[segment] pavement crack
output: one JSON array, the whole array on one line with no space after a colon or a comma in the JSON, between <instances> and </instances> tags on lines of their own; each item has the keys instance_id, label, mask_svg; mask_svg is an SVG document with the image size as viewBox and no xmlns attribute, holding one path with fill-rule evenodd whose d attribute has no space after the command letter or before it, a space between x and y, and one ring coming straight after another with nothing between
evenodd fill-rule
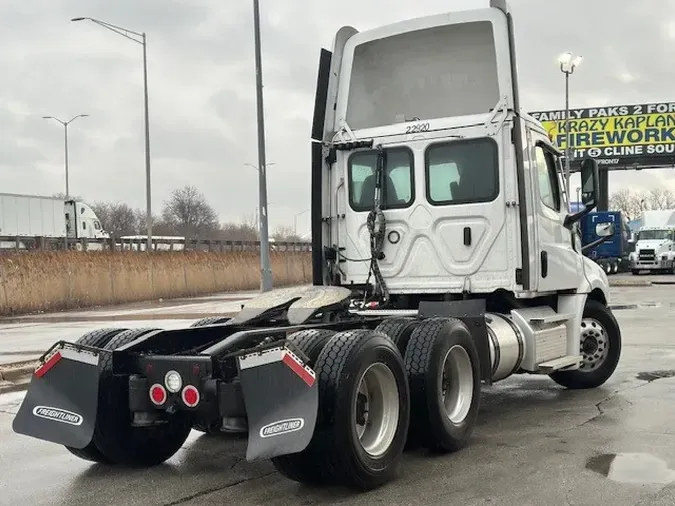
<instances>
[{"instance_id":1,"label":"pavement crack","mask_svg":"<svg viewBox=\"0 0 675 506\"><path fill-rule=\"evenodd\" d=\"M601 400L594 404L597 411L595 415L579 424L575 425L572 429L577 429L595 421L607 412L603 407L604 404L610 401L619 394L625 392L642 388L650 384L651 383L643 383L629 387L617 389ZM622 399L632 406L635 404L624 397ZM563 431L568 430L570 429L563 429Z\"/></svg>"},{"instance_id":2,"label":"pavement crack","mask_svg":"<svg viewBox=\"0 0 675 506\"><path fill-rule=\"evenodd\" d=\"M276 473L276 471L272 471L259 476L243 478L234 482L222 486L206 489L174 501L164 504L164 506L175 506L188 503L189 501L231 488L247 482L256 481ZM237 461L231 468L235 467L240 461Z\"/></svg>"}]
</instances>

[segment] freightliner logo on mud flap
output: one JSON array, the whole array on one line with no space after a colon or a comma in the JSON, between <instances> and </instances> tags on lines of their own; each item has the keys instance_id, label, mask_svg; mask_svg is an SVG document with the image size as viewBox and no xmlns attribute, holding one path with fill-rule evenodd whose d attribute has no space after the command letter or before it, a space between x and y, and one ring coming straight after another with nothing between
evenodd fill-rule
<instances>
[{"instance_id":1,"label":"freightliner logo on mud flap","mask_svg":"<svg viewBox=\"0 0 675 506\"><path fill-rule=\"evenodd\" d=\"M57 422L64 423L76 426L80 426L83 422L83 417L79 414L58 408L43 406L36 406L33 410L33 415L42 418Z\"/></svg>"},{"instance_id":2,"label":"freightliner logo on mud flap","mask_svg":"<svg viewBox=\"0 0 675 506\"><path fill-rule=\"evenodd\" d=\"M293 419L282 420L268 424L260 429L260 437L267 438L281 435L301 430L304 426L304 419L300 418L295 418Z\"/></svg>"}]
</instances>

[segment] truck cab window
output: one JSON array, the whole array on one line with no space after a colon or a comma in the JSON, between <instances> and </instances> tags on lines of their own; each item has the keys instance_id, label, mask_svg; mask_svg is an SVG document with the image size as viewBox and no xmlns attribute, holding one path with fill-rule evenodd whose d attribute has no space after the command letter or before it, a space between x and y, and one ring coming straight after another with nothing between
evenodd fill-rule
<instances>
[{"instance_id":1,"label":"truck cab window","mask_svg":"<svg viewBox=\"0 0 675 506\"><path fill-rule=\"evenodd\" d=\"M556 164L553 154L545 150L540 146L535 146L536 158L536 168L540 197L543 204L553 210L560 211L561 206L560 201L560 193L558 173Z\"/></svg>"},{"instance_id":2,"label":"truck cab window","mask_svg":"<svg viewBox=\"0 0 675 506\"><path fill-rule=\"evenodd\" d=\"M99 221L94 221L94 227L96 230L100 230L101 228Z\"/></svg>"},{"instance_id":3,"label":"truck cab window","mask_svg":"<svg viewBox=\"0 0 675 506\"><path fill-rule=\"evenodd\" d=\"M413 160L412 153L407 149L391 149L386 151L387 154L382 193L382 209L407 208L413 201ZM353 154L349 162L349 182L350 204L355 211L370 211L373 206L376 181L377 151L369 151Z\"/></svg>"},{"instance_id":4,"label":"truck cab window","mask_svg":"<svg viewBox=\"0 0 675 506\"><path fill-rule=\"evenodd\" d=\"M498 179L498 152L496 143L490 139L474 139L465 141L454 141L432 145L427 149L426 158L426 174L427 196L430 203L437 205L486 202L493 200L499 194Z\"/></svg>"}]
</instances>

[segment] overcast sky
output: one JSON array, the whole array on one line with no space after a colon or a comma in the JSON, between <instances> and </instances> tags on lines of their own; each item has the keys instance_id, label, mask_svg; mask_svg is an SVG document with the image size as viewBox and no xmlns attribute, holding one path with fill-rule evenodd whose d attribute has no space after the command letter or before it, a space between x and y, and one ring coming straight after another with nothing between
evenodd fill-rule
<instances>
[{"instance_id":1,"label":"overcast sky","mask_svg":"<svg viewBox=\"0 0 675 506\"><path fill-rule=\"evenodd\" d=\"M256 120L252 12L251 0L0 0L0 191L49 195L65 191L63 167L63 126L41 118L47 114L65 119L84 113L91 115L70 124L70 189L88 201L125 201L136 207L145 207L141 46L89 22L71 23L71 17L88 16L148 34L153 209L158 212L172 190L187 184L198 186L226 222L253 215L257 202L257 172L244 164L257 164ZM670 0L569 0L562 2L511 0L515 20L523 107L531 111L564 108L564 80L556 62L560 52L569 51L585 56L571 83L571 107L581 107L675 100L675 4ZM382 0L261 0L267 146L269 173L270 226L292 225L294 215L309 208L309 139L319 48L330 46L335 31L347 23L361 30L412 17L486 5L488 0L417 0L413 2ZM647 188L666 185L675 189L675 172L658 171L612 173L610 192L625 186ZM299 232L309 229L309 213L298 218Z\"/></svg>"}]
</instances>

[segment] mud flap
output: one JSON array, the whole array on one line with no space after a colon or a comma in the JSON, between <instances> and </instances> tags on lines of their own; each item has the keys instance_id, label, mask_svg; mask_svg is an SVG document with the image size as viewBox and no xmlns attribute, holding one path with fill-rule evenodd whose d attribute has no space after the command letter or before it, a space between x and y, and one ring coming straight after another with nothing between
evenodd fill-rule
<instances>
[{"instance_id":1,"label":"mud flap","mask_svg":"<svg viewBox=\"0 0 675 506\"><path fill-rule=\"evenodd\" d=\"M285 346L279 346L260 352L253 353L239 357L238 362L240 378L249 427L248 435L247 460L267 459L278 456L300 452L306 448L312 438L317 418L318 402L318 391L316 375L301 359Z\"/></svg>"},{"instance_id":2,"label":"mud flap","mask_svg":"<svg viewBox=\"0 0 675 506\"><path fill-rule=\"evenodd\" d=\"M83 448L89 444L93 436L98 402L99 370L99 354L65 343L60 343L54 349L50 350L33 374L27 393L13 422L13 430L17 433L79 449Z\"/></svg>"}]
</instances>

